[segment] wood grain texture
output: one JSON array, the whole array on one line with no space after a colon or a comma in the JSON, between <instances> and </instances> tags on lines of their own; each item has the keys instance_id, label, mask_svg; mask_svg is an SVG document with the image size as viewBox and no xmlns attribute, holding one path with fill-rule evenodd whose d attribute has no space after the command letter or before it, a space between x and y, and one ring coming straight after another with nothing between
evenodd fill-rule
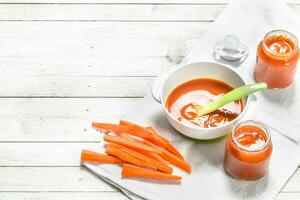
<instances>
[{"instance_id":1,"label":"wood grain texture","mask_svg":"<svg viewBox=\"0 0 300 200\"><path fill-rule=\"evenodd\" d=\"M226 6L217 4L215 5L198 4L194 5L156 5L152 4L148 5L142 4L137 5L127 4L123 5L113 4L68 4L70 5L62 4L0 4L0 20L19 21L47 21L51 20L62 21L213 21ZM291 8L296 11L299 11L299 5L292 4Z\"/></svg>"},{"instance_id":2,"label":"wood grain texture","mask_svg":"<svg viewBox=\"0 0 300 200\"><path fill-rule=\"evenodd\" d=\"M92 174L86 169L82 167L0 167L0 174L1 178L0 187L0 192L8 192L14 191L19 192L26 191L46 191L48 192L57 191L111 191L116 190Z\"/></svg>"},{"instance_id":3,"label":"wood grain texture","mask_svg":"<svg viewBox=\"0 0 300 200\"><path fill-rule=\"evenodd\" d=\"M99 151L99 146L103 144L96 143L2 143L0 146L0 152L6 152L0 155L0 167L7 166L56 166L67 167L65 166L74 167L74 166L79 167L80 165L80 158L81 150L84 149Z\"/></svg>"},{"instance_id":4,"label":"wood grain texture","mask_svg":"<svg viewBox=\"0 0 300 200\"><path fill-rule=\"evenodd\" d=\"M48 57L46 60L45 57L1 57L0 62L1 77L56 77L97 77L143 77L147 76L149 77L156 76L162 72L177 66L169 63L165 57L144 57L140 56L134 57L127 57L117 56L115 57Z\"/></svg>"},{"instance_id":5,"label":"wood grain texture","mask_svg":"<svg viewBox=\"0 0 300 200\"><path fill-rule=\"evenodd\" d=\"M62 142L95 141L99 141L99 137L91 127L91 121L116 122L136 104L140 101L140 98L63 98L0 98L0 142L27 141L55 141Z\"/></svg>"},{"instance_id":6,"label":"wood grain texture","mask_svg":"<svg viewBox=\"0 0 300 200\"><path fill-rule=\"evenodd\" d=\"M37 3L58 4L70 4L74 3L89 4L95 3L96 4L226 4L230 1L228 0L185 0L187 1L179 0L0 0L0 3L29 3L29 4L33 3ZM300 0L287 0L285 1L289 4L300 4Z\"/></svg>"},{"instance_id":7,"label":"wood grain texture","mask_svg":"<svg viewBox=\"0 0 300 200\"><path fill-rule=\"evenodd\" d=\"M51 199L57 200L66 199L128 199L79 165L79 156L82 148L98 150L101 135L90 127L90 122L94 120L100 121L115 122L119 119L147 93L155 76L176 66L168 63L165 58L166 50L169 44L179 37L191 48L226 6L228 0L123 0L0 0L0 97L0 152L5 152L0 154L0 199L32 200ZM300 199L300 168L279 194L277 200L293 200ZM293 10L300 13L300 0L287 0Z\"/></svg>"},{"instance_id":8,"label":"wood grain texture","mask_svg":"<svg viewBox=\"0 0 300 200\"><path fill-rule=\"evenodd\" d=\"M67 5L63 4L59 5L55 4L1 4L0 7L0 20L17 20L28 21L35 20L40 21L44 20L85 21L93 20L94 21L173 21L184 21L188 20L199 21L210 21L214 20L224 7L223 5L193 5L195 6L177 5L119 5L115 4L111 5L99 4L71 4Z\"/></svg>"},{"instance_id":9,"label":"wood grain texture","mask_svg":"<svg viewBox=\"0 0 300 200\"><path fill-rule=\"evenodd\" d=\"M154 78L152 77L62 77L32 77L28 76L22 77L3 77L0 81L1 86L0 91L1 97L74 97L143 97L149 90Z\"/></svg>"},{"instance_id":10,"label":"wood grain texture","mask_svg":"<svg viewBox=\"0 0 300 200\"><path fill-rule=\"evenodd\" d=\"M128 198L121 193L116 191L106 191L104 192L13 192L15 193L7 192L1 192L0 195L0 199L3 200L12 200L10 199L19 200L80 200L84 199L91 200L117 200L115 199L122 200L129 200Z\"/></svg>"},{"instance_id":11,"label":"wood grain texture","mask_svg":"<svg viewBox=\"0 0 300 200\"><path fill-rule=\"evenodd\" d=\"M115 189L102 181L97 177L86 169L82 167L0 167L0 174L2 178L0 185L0 192L16 191L19 192L24 191L51 192L66 191L64 192L75 191L89 192L98 191L114 191ZM285 185L281 192L286 192L293 193L299 191L300 170L298 170L295 175L291 178L290 182Z\"/></svg>"},{"instance_id":12,"label":"wood grain texture","mask_svg":"<svg viewBox=\"0 0 300 200\"><path fill-rule=\"evenodd\" d=\"M0 194L0 199L3 200L12 200L10 199L19 200L83 200L81 199L97 200L101 199L102 200L128 200L128 198L121 193L116 191L112 192L109 191L105 192L16 192L18 193L2 192ZM277 196L276 200L299 200L300 198L300 194L298 193L281 193Z\"/></svg>"},{"instance_id":13,"label":"wood grain texture","mask_svg":"<svg viewBox=\"0 0 300 200\"><path fill-rule=\"evenodd\" d=\"M102 40L111 38L118 39L141 39L152 38L161 39L184 38L190 39L195 38L199 38L204 31L213 23L211 22L111 22L113 23L99 21L91 22L72 22L62 21L20 22L0 21L1 30L6 30L4 31L0 31L0 35L1 43L8 39L13 38L21 40L31 40L35 42L45 40L51 40L60 39L59 41L67 40L75 43L79 40L87 39L95 39Z\"/></svg>"}]
</instances>

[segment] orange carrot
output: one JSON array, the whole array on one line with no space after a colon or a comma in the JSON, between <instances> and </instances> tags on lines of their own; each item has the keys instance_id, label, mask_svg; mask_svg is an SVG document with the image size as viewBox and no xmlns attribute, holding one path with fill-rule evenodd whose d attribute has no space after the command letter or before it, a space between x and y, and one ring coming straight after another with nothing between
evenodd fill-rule
<instances>
[{"instance_id":1,"label":"orange carrot","mask_svg":"<svg viewBox=\"0 0 300 200\"><path fill-rule=\"evenodd\" d=\"M165 138L161 136L151 127L147 127L148 130L150 130L159 137L162 138L160 139L165 141L169 143L165 145L164 148L166 149L178 157L183 160L184 158L176 148ZM159 145L156 143L152 141L150 141L157 145L161 147L163 146Z\"/></svg>"},{"instance_id":2,"label":"orange carrot","mask_svg":"<svg viewBox=\"0 0 300 200\"><path fill-rule=\"evenodd\" d=\"M162 162L166 164L168 164L164 161L166 160L163 160L157 153L141 150L137 150L141 153L147 156L160 162ZM121 134L120 136L124 138L125 139L131 140L133 141L137 141L134 138L127 134Z\"/></svg>"},{"instance_id":3,"label":"orange carrot","mask_svg":"<svg viewBox=\"0 0 300 200\"><path fill-rule=\"evenodd\" d=\"M124 163L120 159L113 156L111 156L87 150L82 150L81 155L81 161L85 161L99 163L110 163L119 164Z\"/></svg>"},{"instance_id":4,"label":"orange carrot","mask_svg":"<svg viewBox=\"0 0 300 200\"><path fill-rule=\"evenodd\" d=\"M122 120L120 120L119 126L122 131L128 134L140 137L146 139L146 138L150 138L152 136L152 132L141 126L133 123Z\"/></svg>"},{"instance_id":5,"label":"orange carrot","mask_svg":"<svg viewBox=\"0 0 300 200\"><path fill-rule=\"evenodd\" d=\"M116 133L118 134L123 132L120 129L119 125L115 124L105 123L99 123L93 122L92 125L93 128L98 129L104 130Z\"/></svg>"},{"instance_id":6,"label":"orange carrot","mask_svg":"<svg viewBox=\"0 0 300 200\"><path fill-rule=\"evenodd\" d=\"M122 168L122 177L126 177L145 178L153 179L168 180L174 180L178 181L182 179L182 177L174 175L164 173L152 170L139 167L131 165L125 164L124 164Z\"/></svg>"},{"instance_id":7,"label":"orange carrot","mask_svg":"<svg viewBox=\"0 0 300 200\"><path fill-rule=\"evenodd\" d=\"M159 140L163 140L164 143L169 143L169 140L168 140L162 136L158 134L156 130L152 127L146 127L146 129L150 131L161 139Z\"/></svg>"},{"instance_id":8,"label":"orange carrot","mask_svg":"<svg viewBox=\"0 0 300 200\"><path fill-rule=\"evenodd\" d=\"M121 137L128 140L132 141L136 141L141 142L139 140L129 135L129 134L124 133L119 136Z\"/></svg>"},{"instance_id":9,"label":"orange carrot","mask_svg":"<svg viewBox=\"0 0 300 200\"><path fill-rule=\"evenodd\" d=\"M170 143L169 143L166 149L170 152L172 153L182 160L184 160L184 158L178 150Z\"/></svg>"},{"instance_id":10,"label":"orange carrot","mask_svg":"<svg viewBox=\"0 0 300 200\"><path fill-rule=\"evenodd\" d=\"M183 170L191 174L192 168L189 163L188 164L185 160L181 159L168 151L165 149L163 149L150 142L146 140L144 140L143 143L150 146L151 147L158 149L159 149L163 152L160 155L163 159Z\"/></svg>"},{"instance_id":11,"label":"orange carrot","mask_svg":"<svg viewBox=\"0 0 300 200\"><path fill-rule=\"evenodd\" d=\"M162 152L161 157L165 160L181 169L189 173L191 173L192 169L191 165L184 160L181 159L176 156L168 151L164 149L162 149Z\"/></svg>"},{"instance_id":12,"label":"orange carrot","mask_svg":"<svg viewBox=\"0 0 300 200\"><path fill-rule=\"evenodd\" d=\"M107 146L106 148L106 152L108 155L112 155L117 157L122 160L129 163L137 165L143 167L148 167L156 170L157 168L157 167L153 165L146 162L144 162L139 159L138 159L130 154L126 152L121 149L111 146Z\"/></svg>"},{"instance_id":13,"label":"orange carrot","mask_svg":"<svg viewBox=\"0 0 300 200\"><path fill-rule=\"evenodd\" d=\"M135 150L153 159L163 163L167 164L165 160L163 159L156 153L148 151L144 151L139 149L138 151L137 149ZM131 140L135 141L135 139L129 135L124 133L120 135L123 138L128 139L126 140Z\"/></svg>"},{"instance_id":14,"label":"orange carrot","mask_svg":"<svg viewBox=\"0 0 300 200\"><path fill-rule=\"evenodd\" d=\"M154 130L154 129L148 127L148 129L139 125L124 120L120 120L119 124L122 131L128 134L129 134L140 137L144 139L147 139L151 141L159 146L166 148L168 144L168 141L158 135Z\"/></svg>"},{"instance_id":15,"label":"orange carrot","mask_svg":"<svg viewBox=\"0 0 300 200\"><path fill-rule=\"evenodd\" d=\"M137 141L133 141L125 139L119 136L104 135L104 141L108 142L112 142L120 144L125 146L129 148L136 149L140 149L145 151L154 152L160 154L161 154L161 150L156 148L151 147L142 143Z\"/></svg>"},{"instance_id":16,"label":"orange carrot","mask_svg":"<svg viewBox=\"0 0 300 200\"><path fill-rule=\"evenodd\" d=\"M165 163L160 162L149 157L144 155L143 154L125 147L121 145L114 143L112 143L107 146L109 146L114 147L123 151L129 154L142 161L150 164L156 167L157 167L157 169L165 173L171 174L173 171L174 170Z\"/></svg>"}]
</instances>

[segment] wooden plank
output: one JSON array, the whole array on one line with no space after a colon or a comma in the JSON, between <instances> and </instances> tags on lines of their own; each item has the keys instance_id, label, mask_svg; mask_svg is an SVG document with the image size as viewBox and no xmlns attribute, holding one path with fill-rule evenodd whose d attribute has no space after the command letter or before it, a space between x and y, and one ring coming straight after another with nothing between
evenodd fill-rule
<instances>
[{"instance_id":1,"label":"wooden plank","mask_svg":"<svg viewBox=\"0 0 300 200\"><path fill-rule=\"evenodd\" d=\"M118 4L43 4L0 4L0 20L25 21L47 21L51 20L62 21L87 21L91 20L96 21L213 21L220 13L224 9L225 5L208 5L204 4L188 5L178 5L174 4L170 5L141 4L137 5L131 4L126 4L122 5ZM292 9L298 12L300 5L291 5Z\"/></svg>"},{"instance_id":2,"label":"wooden plank","mask_svg":"<svg viewBox=\"0 0 300 200\"><path fill-rule=\"evenodd\" d=\"M125 113L133 106L137 103L139 99L133 98L41 98L0 98L0 111L1 109L0 117L0 121L4 119L11 119L15 120L22 119L42 119L40 120L49 119L86 119L88 120L100 118L104 118L119 117Z\"/></svg>"},{"instance_id":3,"label":"wooden plank","mask_svg":"<svg viewBox=\"0 0 300 200\"><path fill-rule=\"evenodd\" d=\"M47 57L49 58L41 57L0 57L0 80L3 77L19 77L21 76L26 77L64 76L79 77L77 76L86 77L102 77L106 76L113 77L118 77L122 76L126 77L135 76L156 76L166 70L176 67L176 64L172 64L164 57L143 57L139 56L135 57L127 57L118 56L114 57Z\"/></svg>"},{"instance_id":4,"label":"wooden plank","mask_svg":"<svg viewBox=\"0 0 300 200\"><path fill-rule=\"evenodd\" d=\"M78 191L85 192L108 191L115 191L115 189L108 185L103 182L94 175L90 173L85 169L80 167L0 167L0 174L1 178L0 187L0 192L16 191L19 192L31 191L40 192L57 192L62 191L67 192L71 191L75 192ZM300 169L298 169L297 173L293 176L288 184L283 188L282 192L287 193L295 193L299 192L299 187Z\"/></svg>"},{"instance_id":5,"label":"wooden plank","mask_svg":"<svg viewBox=\"0 0 300 200\"><path fill-rule=\"evenodd\" d=\"M116 191L111 186L105 183L95 176L91 174L88 170L82 167L0 167L0 175L1 179L0 186L0 192L25 191L45 191L47 192L58 191Z\"/></svg>"},{"instance_id":6,"label":"wooden plank","mask_svg":"<svg viewBox=\"0 0 300 200\"><path fill-rule=\"evenodd\" d=\"M110 38L119 39L150 39L150 38L167 39L186 38L188 39L201 37L202 33L208 28L211 22L133 22L113 22L113 23L97 21L93 22L82 22L50 21L45 22L41 21L37 22L20 22L0 21L0 36L1 42L5 42L8 39L14 38L15 39L33 40L33 42L44 40L62 39L74 42L75 43L83 39L94 39L101 40Z\"/></svg>"},{"instance_id":7,"label":"wooden plank","mask_svg":"<svg viewBox=\"0 0 300 200\"><path fill-rule=\"evenodd\" d=\"M18 142L25 141L68 141L66 142L75 141L99 141L99 135L91 126L91 121L115 122L131 109L141 99L139 98L70 98L16 98L0 98L0 142L9 141L9 142L18 141Z\"/></svg>"},{"instance_id":8,"label":"wooden plank","mask_svg":"<svg viewBox=\"0 0 300 200\"><path fill-rule=\"evenodd\" d=\"M14 57L32 59L39 57L46 57L42 63L38 63L40 68L46 67L49 59L49 64L57 65L58 61L61 65L68 64L67 68L72 68L72 59L76 59L75 66L80 65L88 66L95 63L104 67L109 64L114 64L123 66L128 63L120 64L120 62L129 59L140 57L138 61L147 57L164 57L166 54L166 50L170 43L179 38L186 42L189 47L193 46L209 25L208 23L181 23L177 22L169 23L158 22L142 23L138 22L130 23L125 23L83 22L79 23L59 22L0 22L1 31L0 32L0 41L1 45L0 56L5 58L1 63L0 67L7 68L7 64L15 64L13 63L6 63L6 59ZM16 61L19 69L23 65ZM116 60L112 63L112 57ZM78 61L81 57L83 61Z\"/></svg>"},{"instance_id":9,"label":"wooden plank","mask_svg":"<svg viewBox=\"0 0 300 200\"><path fill-rule=\"evenodd\" d=\"M75 3L79 3L86 4L84 3L107 4L226 4L230 1L228 0L185 0L187 1L180 0L124 0L126 1L118 0L89 0L87 1L83 0L0 0L0 3L51 3L62 3L66 4ZM287 3L292 4L299 4L300 0L287 0Z\"/></svg>"},{"instance_id":10,"label":"wooden plank","mask_svg":"<svg viewBox=\"0 0 300 200\"><path fill-rule=\"evenodd\" d=\"M118 5L114 4L110 5L102 4L72 4L68 5L64 4L60 5L56 4L0 4L0 20L19 20L23 21L32 20L68 20L77 21L88 20L111 21L178 21L184 21L188 20L199 21L213 21L224 8L224 5L192 5L194 6L186 5L133 5L129 4L125 5Z\"/></svg>"},{"instance_id":11,"label":"wooden plank","mask_svg":"<svg viewBox=\"0 0 300 200\"><path fill-rule=\"evenodd\" d=\"M3 200L12 200L10 199L19 200L72 200L80 200L84 199L93 200L117 200L115 199L122 200L127 200L128 198L120 192L0 192L0 199ZM300 193L280 193L276 199L277 200L299 200L300 198Z\"/></svg>"},{"instance_id":12,"label":"wooden plank","mask_svg":"<svg viewBox=\"0 0 300 200\"><path fill-rule=\"evenodd\" d=\"M300 191L298 194L298 192L296 193L281 193L277 196L276 200L299 200L300 198Z\"/></svg>"},{"instance_id":13,"label":"wooden plank","mask_svg":"<svg viewBox=\"0 0 300 200\"><path fill-rule=\"evenodd\" d=\"M82 149L88 149L92 150L99 151L99 142L95 143L1 143L0 147L0 151L3 152L0 156L0 167L7 166L63 166L74 167L72 166L80 167L80 155Z\"/></svg>"},{"instance_id":14,"label":"wooden plank","mask_svg":"<svg viewBox=\"0 0 300 200\"><path fill-rule=\"evenodd\" d=\"M174 39L173 38L167 39L128 39L124 38L116 39L107 39L103 40L98 38L90 39L81 39L75 40L68 38L50 39L38 37L40 38L33 38L29 39L25 38L20 38L0 39L2 45L0 51L0 57L57 57L61 58L70 57L122 57L118 59L126 59L126 57L135 57L139 56L158 57L165 56L167 48ZM184 41L190 46L198 41L197 39L188 39Z\"/></svg>"},{"instance_id":15,"label":"wooden plank","mask_svg":"<svg viewBox=\"0 0 300 200\"><path fill-rule=\"evenodd\" d=\"M120 192L114 191L116 192L106 191L104 192L0 192L0 199L3 200L12 200L10 199L19 200L80 200L84 199L93 200L128 200L128 198Z\"/></svg>"},{"instance_id":16,"label":"wooden plank","mask_svg":"<svg viewBox=\"0 0 300 200\"><path fill-rule=\"evenodd\" d=\"M28 76L24 77L12 76L14 77L2 77L0 82L1 84L0 91L1 97L74 97L143 97L150 89L150 87L154 78L152 77L62 77L58 76L52 77L32 77Z\"/></svg>"}]
</instances>

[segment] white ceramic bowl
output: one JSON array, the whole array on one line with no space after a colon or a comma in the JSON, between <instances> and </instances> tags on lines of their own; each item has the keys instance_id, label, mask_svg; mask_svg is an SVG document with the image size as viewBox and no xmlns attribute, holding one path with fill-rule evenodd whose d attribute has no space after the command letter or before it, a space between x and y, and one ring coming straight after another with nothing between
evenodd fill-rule
<instances>
[{"instance_id":1,"label":"white ceramic bowl","mask_svg":"<svg viewBox=\"0 0 300 200\"><path fill-rule=\"evenodd\" d=\"M230 122L221 126L216 127L204 128L192 126L179 121L170 114L165 106L165 104L169 94L180 84L193 79L200 78L211 78L223 81L235 88L246 84L242 77L234 71L229 67L225 65L217 63L209 62L198 62L196 63L191 63L180 67L170 72L163 81L157 80L152 89L152 94L155 100L162 104L166 116L171 125L178 131L183 134L191 138L205 140L218 138L230 133L234 125L241 120L245 113L247 109L248 105L248 98L244 98L243 101L244 108L237 118Z\"/></svg>"}]
</instances>

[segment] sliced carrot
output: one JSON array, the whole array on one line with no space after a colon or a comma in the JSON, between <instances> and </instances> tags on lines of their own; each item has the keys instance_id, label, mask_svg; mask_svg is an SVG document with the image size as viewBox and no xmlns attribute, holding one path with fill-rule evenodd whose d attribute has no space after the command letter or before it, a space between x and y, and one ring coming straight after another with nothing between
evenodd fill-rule
<instances>
[{"instance_id":1,"label":"sliced carrot","mask_svg":"<svg viewBox=\"0 0 300 200\"><path fill-rule=\"evenodd\" d=\"M151 132L155 134L159 137L160 137L160 139L165 141L165 142L169 143L169 140L168 140L162 136L158 134L156 130L152 127L146 127L146 129L151 131Z\"/></svg>"},{"instance_id":2,"label":"sliced carrot","mask_svg":"<svg viewBox=\"0 0 300 200\"><path fill-rule=\"evenodd\" d=\"M171 153L165 149L161 148L150 142L146 140L144 140L143 143L149 146L154 148L159 149L162 151L162 154L159 155L165 160L181 169L189 173L191 173L192 169L191 165L184 160Z\"/></svg>"},{"instance_id":3,"label":"sliced carrot","mask_svg":"<svg viewBox=\"0 0 300 200\"><path fill-rule=\"evenodd\" d=\"M156 170L157 168L157 167L153 165L146 162L144 162L139 159L138 159L130 154L126 152L121 149L111 146L107 146L106 148L106 152L108 155L112 155L117 157L122 160L129 163L137 165L143 167L148 167Z\"/></svg>"},{"instance_id":4,"label":"sliced carrot","mask_svg":"<svg viewBox=\"0 0 300 200\"><path fill-rule=\"evenodd\" d=\"M169 143L165 145L164 148L166 149L181 159L185 159L184 158L176 148L165 138L161 136L151 127L147 127L148 130L150 130L163 140ZM150 141L157 145L162 147L163 146L159 145L156 143L152 141Z\"/></svg>"},{"instance_id":5,"label":"sliced carrot","mask_svg":"<svg viewBox=\"0 0 300 200\"><path fill-rule=\"evenodd\" d=\"M164 161L166 160L163 160L157 153L141 150L137 150L141 153L142 153L147 156L160 162L162 162L166 164L168 164ZM126 139L134 141L138 141L134 139L134 138L127 134L121 134L120 136Z\"/></svg>"},{"instance_id":6,"label":"sliced carrot","mask_svg":"<svg viewBox=\"0 0 300 200\"><path fill-rule=\"evenodd\" d=\"M147 156L156 160L160 162L162 162L167 163L156 153L147 151L139 150L137 150ZM134 141L135 139L129 135L127 134L121 134L120 136L124 138L129 140L133 140Z\"/></svg>"},{"instance_id":7,"label":"sliced carrot","mask_svg":"<svg viewBox=\"0 0 300 200\"><path fill-rule=\"evenodd\" d=\"M133 137L128 134L123 133L123 134L120 135L120 137L121 137L128 140L132 141L136 141L140 142L140 141Z\"/></svg>"},{"instance_id":8,"label":"sliced carrot","mask_svg":"<svg viewBox=\"0 0 300 200\"><path fill-rule=\"evenodd\" d=\"M122 133L121 129L120 129L119 125L115 124L105 123L99 123L93 122L92 125L93 128L98 129L104 130L120 134L121 133Z\"/></svg>"},{"instance_id":9,"label":"sliced carrot","mask_svg":"<svg viewBox=\"0 0 300 200\"><path fill-rule=\"evenodd\" d=\"M143 138L143 139L147 139L151 141L159 146L166 148L168 144L168 141L167 141L158 135L154 130L154 129L148 127L148 129L142 126L124 120L120 120L119 125L120 125L120 129L126 133L129 134Z\"/></svg>"},{"instance_id":10,"label":"sliced carrot","mask_svg":"<svg viewBox=\"0 0 300 200\"><path fill-rule=\"evenodd\" d=\"M184 160L184 158L178 150L170 143L169 144L166 149L170 152L177 156L179 158L183 160Z\"/></svg>"},{"instance_id":11,"label":"sliced carrot","mask_svg":"<svg viewBox=\"0 0 300 200\"><path fill-rule=\"evenodd\" d=\"M161 150L156 148L151 147L142 143L137 141L133 141L123 138L119 136L104 135L104 141L117 143L130 148L135 149L140 149L145 151L154 152L160 154L161 154Z\"/></svg>"},{"instance_id":12,"label":"sliced carrot","mask_svg":"<svg viewBox=\"0 0 300 200\"><path fill-rule=\"evenodd\" d=\"M87 150L82 150L81 155L81 161L93 162L98 163L110 163L119 164L124 163L120 159L113 156L111 156L95 152Z\"/></svg>"},{"instance_id":13,"label":"sliced carrot","mask_svg":"<svg viewBox=\"0 0 300 200\"><path fill-rule=\"evenodd\" d=\"M173 171L174 170L165 163L160 162L145 155L143 155L143 154L125 147L121 145L114 143L112 143L107 146L109 146L114 147L118 149L120 149L125 152L144 162L148 163L155 166L158 170L163 172L166 173L171 174Z\"/></svg>"},{"instance_id":14,"label":"sliced carrot","mask_svg":"<svg viewBox=\"0 0 300 200\"><path fill-rule=\"evenodd\" d=\"M128 122L124 120L120 120L120 121L119 125L121 130L126 133L132 135L140 137L145 139L150 138L151 138L152 134L152 132L141 126L130 122Z\"/></svg>"},{"instance_id":15,"label":"sliced carrot","mask_svg":"<svg viewBox=\"0 0 300 200\"><path fill-rule=\"evenodd\" d=\"M127 164L124 164L122 168L122 177L126 177L145 178L155 179L166 180L176 180L178 181L182 179L182 177L165 173L139 167Z\"/></svg>"},{"instance_id":16,"label":"sliced carrot","mask_svg":"<svg viewBox=\"0 0 300 200\"><path fill-rule=\"evenodd\" d=\"M191 173L192 169L191 165L184 160L181 159L176 156L168 151L164 149L162 149L162 152L161 157L165 160L181 169L189 173Z\"/></svg>"}]
</instances>

